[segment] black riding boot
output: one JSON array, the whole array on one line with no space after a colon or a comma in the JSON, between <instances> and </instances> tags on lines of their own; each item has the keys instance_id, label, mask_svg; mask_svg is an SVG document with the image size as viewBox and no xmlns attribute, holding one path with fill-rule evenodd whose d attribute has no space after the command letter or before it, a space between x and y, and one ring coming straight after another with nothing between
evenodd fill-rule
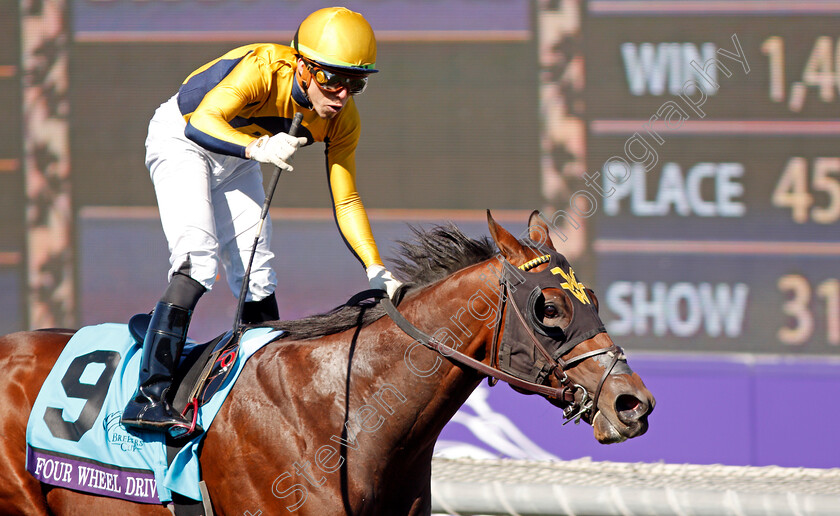
<instances>
[{"instance_id":1,"label":"black riding boot","mask_svg":"<svg viewBox=\"0 0 840 516\"><path fill-rule=\"evenodd\" d=\"M191 315L191 311L169 303L159 302L156 306L144 340L138 391L125 408L121 421L123 425L140 429L165 431L174 426L190 428L192 422L172 408L166 398L185 341Z\"/></svg>"}]
</instances>

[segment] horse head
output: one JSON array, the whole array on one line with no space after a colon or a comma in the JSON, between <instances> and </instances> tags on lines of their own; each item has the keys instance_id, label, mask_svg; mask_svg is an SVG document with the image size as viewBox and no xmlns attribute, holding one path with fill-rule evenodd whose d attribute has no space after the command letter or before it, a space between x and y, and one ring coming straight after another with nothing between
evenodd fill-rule
<instances>
[{"instance_id":1,"label":"horse head","mask_svg":"<svg viewBox=\"0 0 840 516\"><path fill-rule=\"evenodd\" d=\"M501 290L497 326L489 355L491 365L521 381L508 381L517 391L529 394L540 394L553 404L562 408L567 420L583 420L593 426L595 438L602 443L615 443L644 434L648 427L648 416L655 406L655 400L638 375L629 368L623 352L608 335L598 313L598 301L593 291L584 286L564 256L552 246L548 226L536 210L531 214L528 231L530 242L521 242L494 221L488 209L487 215L490 233L504 260L500 274Z\"/></svg>"}]
</instances>

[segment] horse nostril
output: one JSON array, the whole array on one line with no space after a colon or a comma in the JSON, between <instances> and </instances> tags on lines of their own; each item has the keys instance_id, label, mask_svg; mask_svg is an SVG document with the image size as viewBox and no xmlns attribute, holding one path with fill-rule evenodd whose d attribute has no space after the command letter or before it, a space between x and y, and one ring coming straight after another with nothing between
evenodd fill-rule
<instances>
[{"instance_id":1,"label":"horse nostril","mask_svg":"<svg viewBox=\"0 0 840 516\"><path fill-rule=\"evenodd\" d=\"M615 403L616 412L619 418L623 423L628 424L632 423L638 420L647 412L647 405L634 396L627 394L622 394L617 397Z\"/></svg>"},{"instance_id":2,"label":"horse nostril","mask_svg":"<svg viewBox=\"0 0 840 516\"><path fill-rule=\"evenodd\" d=\"M628 411L632 411L636 409L640 404L641 406L641 401L634 396L626 394L622 394L617 397L616 402L616 410L619 412Z\"/></svg>"}]
</instances>

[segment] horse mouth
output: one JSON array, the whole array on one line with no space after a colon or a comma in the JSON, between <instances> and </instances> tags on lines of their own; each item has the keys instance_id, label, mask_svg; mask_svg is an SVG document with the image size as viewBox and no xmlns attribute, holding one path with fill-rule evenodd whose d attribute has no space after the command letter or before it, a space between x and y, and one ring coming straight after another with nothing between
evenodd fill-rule
<instances>
[{"instance_id":1,"label":"horse mouth","mask_svg":"<svg viewBox=\"0 0 840 516\"><path fill-rule=\"evenodd\" d=\"M593 418L592 423L594 435L597 441L602 444L611 444L625 441L628 437L624 436L614 424L604 415L602 411L598 410Z\"/></svg>"},{"instance_id":2,"label":"horse mouth","mask_svg":"<svg viewBox=\"0 0 840 516\"><path fill-rule=\"evenodd\" d=\"M596 439L603 444L615 443L643 435L648 429L648 416L652 409L652 403L648 404L631 395L623 394L616 398L614 417L610 417L612 411L604 412L599 409L592 419L593 432Z\"/></svg>"}]
</instances>

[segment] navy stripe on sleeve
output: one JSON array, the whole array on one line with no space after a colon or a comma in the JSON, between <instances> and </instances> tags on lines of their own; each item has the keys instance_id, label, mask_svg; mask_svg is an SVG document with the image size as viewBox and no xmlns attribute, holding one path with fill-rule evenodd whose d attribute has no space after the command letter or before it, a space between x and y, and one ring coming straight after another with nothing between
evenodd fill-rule
<instances>
[{"instance_id":1,"label":"navy stripe on sleeve","mask_svg":"<svg viewBox=\"0 0 840 516\"><path fill-rule=\"evenodd\" d=\"M188 123L185 130L185 136L202 147L213 152L238 157L245 159L245 147L216 138L198 130L190 123Z\"/></svg>"},{"instance_id":2,"label":"navy stripe on sleeve","mask_svg":"<svg viewBox=\"0 0 840 516\"><path fill-rule=\"evenodd\" d=\"M236 59L220 60L207 69L192 77L184 84L179 89L178 103L182 116L191 113L196 109L207 93L227 76L233 69L245 56Z\"/></svg>"}]
</instances>

